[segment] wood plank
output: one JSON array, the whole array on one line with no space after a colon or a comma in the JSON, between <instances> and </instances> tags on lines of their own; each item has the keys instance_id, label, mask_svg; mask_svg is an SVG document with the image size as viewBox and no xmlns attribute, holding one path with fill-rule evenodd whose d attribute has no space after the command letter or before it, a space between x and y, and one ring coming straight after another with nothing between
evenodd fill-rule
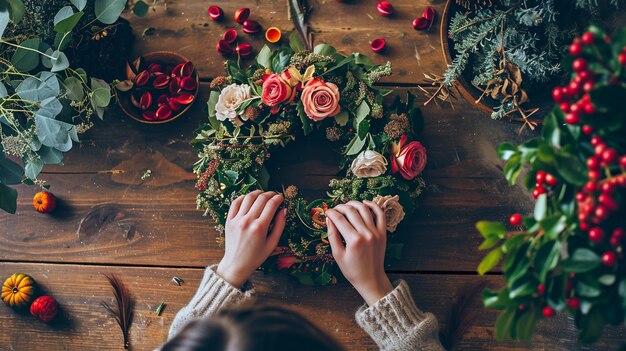
<instances>
[{"instance_id":1,"label":"wood plank","mask_svg":"<svg viewBox=\"0 0 626 351\"><path fill-rule=\"evenodd\" d=\"M233 19L235 11L241 7L248 7L251 11L250 19L256 20L265 28L275 26L283 30L286 39L293 26L292 22L288 19L288 10L287 1L261 1L244 3L227 0L215 0L210 2L198 0L168 0L166 6L161 3L156 7L156 11L150 11L146 17L139 18L131 14L125 16L131 23L136 39L134 51L137 55L164 50L176 52L189 58L196 66L200 75L206 78L223 74L223 62L227 59L216 51L216 45L226 30L232 28L236 28L241 42L248 42L258 51L265 44L264 31L252 36L244 33L239 25ZM213 21L208 17L207 10L210 5L220 6L225 12L224 20L217 22ZM143 35L147 28L151 29L151 35Z\"/></svg>"},{"instance_id":2,"label":"wood plank","mask_svg":"<svg viewBox=\"0 0 626 351\"><path fill-rule=\"evenodd\" d=\"M108 114L106 124L100 125L85 136L82 144L67 154L64 166L48 167L44 171L64 173L42 175L52 186L52 191L62 200L58 210L51 216L37 214L32 209L31 199L37 188L21 186L17 215L0 214L0 257L13 261L117 263L121 264L202 267L219 259L222 252L213 239L214 233L210 221L195 209L194 175L190 172L196 156L189 143L195 129L206 117L202 101L206 98L207 88L203 92L192 113L178 121L161 126L147 126L134 122L119 114ZM480 238L473 226L479 219L504 220L508 214L531 206L527 196L519 188L508 186L501 174L501 165L495 154L495 146L501 141L517 138L517 125L491 120L464 104L458 104L455 109L424 108L426 129L423 140L429 151L429 163L425 174L429 187L421 201L422 205L411 219L401 227L396 238L407 246L402 260L391 263L390 270L411 271L474 271L482 256L478 251L467 249L479 247ZM279 189L284 185L297 184L308 199L323 197L329 181L337 171L331 144L309 137L274 153L270 166L274 188ZM152 170L152 176L143 182L140 178L146 169ZM120 174L106 173L112 170L125 171Z\"/></svg>"},{"instance_id":3,"label":"wood plank","mask_svg":"<svg viewBox=\"0 0 626 351\"><path fill-rule=\"evenodd\" d=\"M440 40L440 21L445 1L413 0L399 0L391 1L395 10L394 15L387 17L380 16L376 9L376 2L321 0L309 1L311 14L308 22L314 33L315 43L327 43L335 47L344 54L359 52L372 58L374 62L381 64L391 61L394 74L382 80L384 82L415 84L424 82L424 73L442 74L446 67ZM421 16L426 6L432 6L437 13L435 21L429 31L415 31L412 26L413 19ZM381 37L386 39L387 51L381 54L373 53L370 48L371 41Z\"/></svg>"},{"instance_id":4,"label":"wood plank","mask_svg":"<svg viewBox=\"0 0 626 351\"><path fill-rule=\"evenodd\" d=\"M0 276L5 277L17 271L32 275L46 293L58 299L63 311L59 319L49 325L37 322L25 313L19 314L2 304L0 316L0 325L4 332L0 334L0 348L4 350L59 350L121 350L121 333L117 326L100 305L101 301L112 302L113 298L108 285L101 273L114 273L125 283L136 300L135 319L130 333L132 350L150 350L165 340L168 329L175 314L192 297L204 272L200 269L177 269L95 266L24 264L0 264ZM252 279L260 295L260 301L292 307L314 321L337 338L350 350L375 350L374 344L364 332L357 327L353 315L362 302L355 290L344 282L335 286L311 288L300 285L287 278L258 274ZM546 350L571 350L579 347L575 341L576 334L571 319L562 315L548 322L541 322L538 333L530 344L496 342L493 338L493 324L497 315L496 311L483 309L480 302L475 300L470 311L477 316L475 322L466 333L458 350ZM482 277L455 275L404 275L391 275L391 279L405 279L411 287L414 298L422 309L433 312L438 318L442 327L446 325L449 305L461 288L478 279L483 279L498 285L499 277ZM624 329L607 328L601 342L587 350L616 349L626 336ZM154 309L163 300L167 305L160 316L156 316ZM180 288L171 282L173 275L184 279L185 283Z\"/></svg>"},{"instance_id":5,"label":"wood plank","mask_svg":"<svg viewBox=\"0 0 626 351\"><path fill-rule=\"evenodd\" d=\"M440 42L439 21L444 2L433 4L426 0L413 1L407 0L394 1L395 15L387 18L380 16L376 11L375 3L349 2L337 2L333 0L316 0L308 2L311 12L308 23L314 34L315 44L329 43L344 53L359 52L369 56L377 63L393 62L394 76L385 78L384 82L407 83L419 83L423 81L423 73L441 73L445 68ZM287 44L288 33L295 27L289 19L287 1L256 2L243 4L225 0L208 2L195 0L169 1L167 7L157 6L157 12L150 11L143 19L132 15L125 16L130 20L137 39L134 50L136 54L162 50L175 51L186 56L194 62L200 74L205 78L223 74L223 56L216 52L215 45L226 29L236 28L243 41L251 43L257 52L266 43L263 32L253 36L245 34L232 18L236 9L245 5L251 9L251 18L260 22L264 29L274 25L283 31L282 43ZM433 6L439 13L430 31L415 31L412 27L413 18L420 16L426 6ZM376 37L384 37L387 41L389 50L384 54L376 54L370 50L369 43ZM208 18L207 11L209 5L217 5L225 10L225 19L216 23ZM152 28L151 35L144 35L145 28Z\"/></svg>"}]
</instances>

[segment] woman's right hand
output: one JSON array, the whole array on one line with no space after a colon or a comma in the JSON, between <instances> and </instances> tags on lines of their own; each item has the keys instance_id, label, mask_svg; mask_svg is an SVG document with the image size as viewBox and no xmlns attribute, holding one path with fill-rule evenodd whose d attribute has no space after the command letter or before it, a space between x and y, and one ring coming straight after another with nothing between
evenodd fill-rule
<instances>
[{"instance_id":1,"label":"woman's right hand","mask_svg":"<svg viewBox=\"0 0 626 351\"><path fill-rule=\"evenodd\" d=\"M333 256L346 279L353 285L368 305L372 305L394 289L384 270L384 261L386 249L386 220L382 209L375 203L368 201L361 202L351 201L330 209L326 212L328 229L328 236Z\"/></svg>"}]
</instances>

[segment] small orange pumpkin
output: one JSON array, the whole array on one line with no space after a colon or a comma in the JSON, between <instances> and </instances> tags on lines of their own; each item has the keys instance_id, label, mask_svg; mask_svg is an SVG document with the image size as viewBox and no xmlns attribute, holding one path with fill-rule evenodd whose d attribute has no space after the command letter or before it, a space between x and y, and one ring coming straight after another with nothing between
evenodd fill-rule
<instances>
[{"instance_id":1,"label":"small orange pumpkin","mask_svg":"<svg viewBox=\"0 0 626 351\"><path fill-rule=\"evenodd\" d=\"M53 211L56 207L56 200L55 196L51 193L44 191L36 193L33 199L33 203L35 210L41 213L49 213Z\"/></svg>"},{"instance_id":2,"label":"small orange pumpkin","mask_svg":"<svg viewBox=\"0 0 626 351\"><path fill-rule=\"evenodd\" d=\"M2 288L1 297L4 303L11 307L21 308L28 305L32 301L35 289L35 281L28 275L21 273L16 273L4 281Z\"/></svg>"}]
</instances>

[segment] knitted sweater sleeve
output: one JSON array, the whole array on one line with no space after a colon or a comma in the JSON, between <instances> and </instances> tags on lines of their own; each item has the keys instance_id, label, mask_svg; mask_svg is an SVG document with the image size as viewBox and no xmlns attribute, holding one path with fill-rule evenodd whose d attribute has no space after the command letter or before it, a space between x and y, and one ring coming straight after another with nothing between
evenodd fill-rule
<instances>
[{"instance_id":1,"label":"knitted sweater sleeve","mask_svg":"<svg viewBox=\"0 0 626 351\"><path fill-rule=\"evenodd\" d=\"M434 350L439 351L444 349L438 340L438 324L434 314L426 313L418 309L411 295L407 283L401 280L394 290L371 306L364 305L357 311L356 316L357 323L372 337L382 351L413 351L418 350L429 351Z\"/></svg>"},{"instance_id":2,"label":"knitted sweater sleeve","mask_svg":"<svg viewBox=\"0 0 626 351\"><path fill-rule=\"evenodd\" d=\"M254 291L251 287L245 291L235 288L218 275L215 271L217 265L213 265L206 268L205 272L198 289L196 293L187 305L178 312L173 321L169 331L168 339L170 339L190 320L199 318L208 317L215 314L222 309L251 299L254 295Z\"/></svg>"}]
</instances>

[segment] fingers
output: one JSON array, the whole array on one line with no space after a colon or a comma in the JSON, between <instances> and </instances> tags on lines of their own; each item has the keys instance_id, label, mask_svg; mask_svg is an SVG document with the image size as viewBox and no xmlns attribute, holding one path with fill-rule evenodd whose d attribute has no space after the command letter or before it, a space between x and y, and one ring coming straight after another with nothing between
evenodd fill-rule
<instances>
[{"instance_id":1,"label":"fingers","mask_svg":"<svg viewBox=\"0 0 626 351\"><path fill-rule=\"evenodd\" d=\"M247 214L255 202L256 198L261 194L264 193L260 190L256 190L252 192L251 192L246 195L245 196L239 210L238 214L243 216Z\"/></svg>"},{"instance_id":2,"label":"fingers","mask_svg":"<svg viewBox=\"0 0 626 351\"><path fill-rule=\"evenodd\" d=\"M346 204L356 209L360 215L365 225L373 230L375 227L374 219L371 211L370 208L363 203L358 201L350 201Z\"/></svg>"},{"instance_id":3,"label":"fingers","mask_svg":"<svg viewBox=\"0 0 626 351\"><path fill-rule=\"evenodd\" d=\"M230 219L234 218L238 213L241 205L245 197L244 195L237 197L231 204L230 209L229 207L228 217L226 218Z\"/></svg>"},{"instance_id":4,"label":"fingers","mask_svg":"<svg viewBox=\"0 0 626 351\"><path fill-rule=\"evenodd\" d=\"M247 214L250 218L255 219L259 218L266 207L271 199L277 195L275 192L264 192L257 196L253 204ZM273 211L268 219L268 224L274 214Z\"/></svg>"},{"instance_id":5,"label":"fingers","mask_svg":"<svg viewBox=\"0 0 626 351\"><path fill-rule=\"evenodd\" d=\"M260 220L270 222L275 216L278 209L283 201L283 196L279 194L273 193L272 192L273 196L264 205L259 217Z\"/></svg>"},{"instance_id":6,"label":"fingers","mask_svg":"<svg viewBox=\"0 0 626 351\"><path fill-rule=\"evenodd\" d=\"M330 209L326 211L326 215L348 243L352 241L352 240L357 234L355 229L351 223L347 220L345 216L334 208L335 209Z\"/></svg>"},{"instance_id":7,"label":"fingers","mask_svg":"<svg viewBox=\"0 0 626 351\"><path fill-rule=\"evenodd\" d=\"M287 209L283 209L283 210L276 212L274 218L274 224L268 238L268 243L270 247L270 251L275 249L278 244L279 240L286 225L286 217Z\"/></svg>"},{"instance_id":8,"label":"fingers","mask_svg":"<svg viewBox=\"0 0 626 351\"><path fill-rule=\"evenodd\" d=\"M384 214L384 212L379 205L371 201L364 200L364 204L369 207L374 214L376 226L378 230L378 232L386 235L387 230L386 229L386 218Z\"/></svg>"},{"instance_id":9,"label":"fingers","mask_svg":"<svg viewBox=\"0 0 626 351\"><path fill-rule=\"evenodd\" d=\"M344 215L350 223L354 229L355 229L360 233L364 233L368 231L368 228L364 222L363 219L357 209L349 205L343 204L335 207L334 209Z\"/></svg>"},{"instance_id":10,"label":"fingers","mask_svg":"<svg viewBox=\"0 0 626 351\"><path fill-rule=\"evenodd\" d=\"M332 250L333 257L337 258L337 257L342 255L345 251L345 246L341 240L341 236L337 228L332 220L327 220L328 235L328 239Z\"/></svg>"}]
</instances>

